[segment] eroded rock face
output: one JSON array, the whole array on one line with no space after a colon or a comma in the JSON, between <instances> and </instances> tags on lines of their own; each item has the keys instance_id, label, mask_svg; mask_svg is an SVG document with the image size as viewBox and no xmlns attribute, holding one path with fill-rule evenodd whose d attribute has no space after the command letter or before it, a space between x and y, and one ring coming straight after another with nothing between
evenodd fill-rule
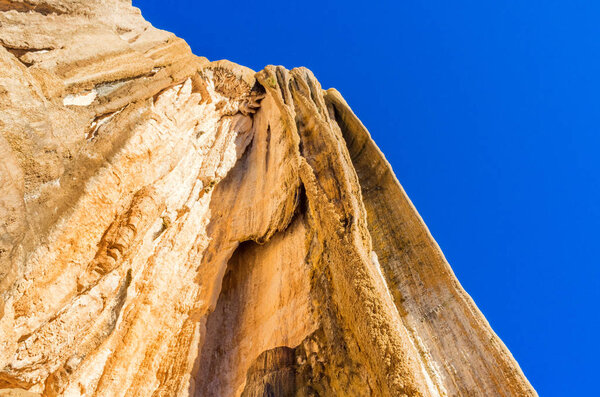
<instances>
[{"instance_id":1,"label":"eroded rock face","mask_svg":"<svg viewBox=\"0 0 600 397\"><path fill-rule=\"evenodd\" d=\"M328 396L332 395L449 396L528 396L536 395L514 360L459 283L368 132L335 89L324 91L309 70L270 66L258 73L226 61L211 62L193 55L183 40L149 25L127 0L0 0L0 385L0 395L89 396Z\"/></svg>"}]
</instances>

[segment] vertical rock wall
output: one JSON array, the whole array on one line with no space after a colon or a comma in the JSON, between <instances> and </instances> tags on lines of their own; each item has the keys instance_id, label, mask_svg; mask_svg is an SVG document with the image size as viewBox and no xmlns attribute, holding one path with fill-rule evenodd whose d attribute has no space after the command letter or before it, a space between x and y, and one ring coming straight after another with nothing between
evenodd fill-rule
<instances>
[{"instance_id":1,"label":"vertical rock wall","mask_svg":"<svg viewBox=\"0 0 600 397\"><path fill-rule=\"evenodd\" d=\"M438 247L366 130L336 90L324 91L309 70L270 66L258 73L227 61L211 62L193 55L183 40L149 25L127 0L0 0L0 371L0 395L87 396L327 396L331 395L490 396L536 395L514 360L459 284Z\"/></svg>"}]
</instances>

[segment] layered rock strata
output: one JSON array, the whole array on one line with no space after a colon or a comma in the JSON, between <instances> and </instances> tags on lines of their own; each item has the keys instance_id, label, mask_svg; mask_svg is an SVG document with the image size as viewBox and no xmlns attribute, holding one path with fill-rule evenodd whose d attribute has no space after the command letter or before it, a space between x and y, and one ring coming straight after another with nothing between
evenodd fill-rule
<instances>
[{"instance_id":1,"label":"layered rock strata","mask_svg":"<svg viewBox=\"0 0 600 397\"><path fill-rule=\"evenodd\" d=\"M514 359L464 291L368 132L335 89L324 90L309 70L269 66L258 73L227 61L212 62L193 55L184 41L147 23L127 0L0 0L0 395L87 396L536 396Z\"/></svg>"}]
</instances>

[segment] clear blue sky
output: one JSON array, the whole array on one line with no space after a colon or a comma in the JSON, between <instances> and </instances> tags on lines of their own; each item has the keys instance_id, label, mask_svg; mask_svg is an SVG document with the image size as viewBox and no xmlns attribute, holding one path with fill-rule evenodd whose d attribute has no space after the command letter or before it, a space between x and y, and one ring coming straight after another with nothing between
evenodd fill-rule
<instances>
[{"instance_id":1,"label":"clear blue sky","mask_svg":"<svg viewBox=\"0 0 600 397\"><path fill-rule=\"evenodd\" d=\"M600 219L600 3L596 1L453 0L339 1L144 1L133 1L156 27L172 31L187 41L195 53L213 60L225 58L260 71L266 64L280 64L287 67L306 66L314 72L324 88L337 87L368 128L391 164L464 286L511 351L541 396L590 396L598 393L600 262L598 254Z\"/></svg>"}]
</instances>

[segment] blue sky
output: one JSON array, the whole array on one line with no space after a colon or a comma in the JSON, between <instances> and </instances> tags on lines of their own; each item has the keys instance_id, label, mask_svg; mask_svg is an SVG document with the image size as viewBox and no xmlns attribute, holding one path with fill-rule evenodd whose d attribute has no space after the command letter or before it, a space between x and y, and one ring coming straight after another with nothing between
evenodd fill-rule
<instances>
[{"instance_id":1,"label":"blue sky","mask_svg":"<svg viewBox=\"0 0 600 397\"><path fill-rule=\"evenodd\" d=\"M463 286L475 301L497 333L503 339L541 396L590 395L597 392L600 279L598 240L600 225L600 3L589 1L467 1L313 1L291 2L263 0L259 2L149 1L134 1L148 21L185 39L196 54L215 60L225 58L260 71L266 64L280 64L287 67L306 66L314 72L324 88L336 87L369 129L447 257Z\"/></svg>"}]
</instances>

